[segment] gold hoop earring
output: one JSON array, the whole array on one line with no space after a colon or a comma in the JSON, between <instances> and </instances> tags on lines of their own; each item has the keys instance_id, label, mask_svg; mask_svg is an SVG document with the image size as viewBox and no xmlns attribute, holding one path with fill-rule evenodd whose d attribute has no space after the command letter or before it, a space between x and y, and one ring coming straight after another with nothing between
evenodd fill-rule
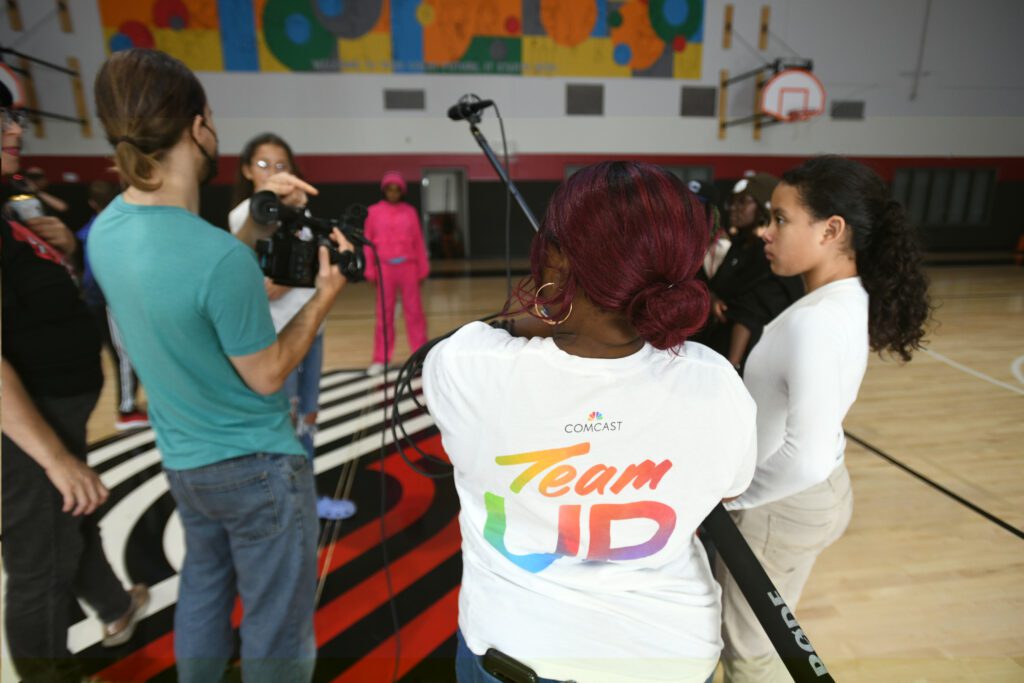
<instances>
[{"instance_id":1,"label":"gold hoop earring","mask_svg":"<svg viewBox=\"0 0 1024 683\"><path fill-rule=\"evenodd\" d=\"M569 309L567 313L561 320L557 321L551 320L545 307L539 305L539 301L540 295L544 288L555 285L555 282L549 282L542 285L535 293L535 301L533 308L535 316L543 322L549 325L553 326L561 324L568 320L572 313L572 301L570 301Z\"/></svg>"}]
</instances>

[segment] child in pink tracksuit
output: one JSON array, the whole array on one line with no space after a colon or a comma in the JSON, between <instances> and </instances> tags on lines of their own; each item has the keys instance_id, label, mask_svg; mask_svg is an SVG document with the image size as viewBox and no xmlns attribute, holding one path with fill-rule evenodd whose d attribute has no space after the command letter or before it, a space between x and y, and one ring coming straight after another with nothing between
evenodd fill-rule
<instances>
[{"instance_id":1,"label":"child in pink tracksuit","mask_svg":"<svg viewBox=\"0 0 1024 683\"><path fill-rule=\"evenodd\" d=\"M369 207L365 225L365 237L376 246L381 265L380 273L371 251L367 246L365 277L370 282L376 284L380 276L384 287L384 313L388 326L387 346L385 350L379 295L375 306L376 325L373 362L368 369L369 374L381 373L386 358L390 362L395 342L394 314L396 294L401 293L410 350L414 351L427 341L426 323L420 297L420 283L429 273L429 265L418 214L412 206L401 200L406 191L406 183L398 171L389 171L382 177L381 186L385 199Z\"/></svg>"}]
</instances>

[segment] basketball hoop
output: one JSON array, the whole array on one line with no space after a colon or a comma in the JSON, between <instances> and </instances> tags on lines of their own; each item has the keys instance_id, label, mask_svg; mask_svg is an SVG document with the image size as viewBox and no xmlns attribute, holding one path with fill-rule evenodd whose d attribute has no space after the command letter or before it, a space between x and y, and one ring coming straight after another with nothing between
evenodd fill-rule
<instances>
[{"instance_id":1,"label":"basketball hoop","mask_svg":"<svg viewBox=\"0 0 1024 683\"><path fill-rule=\"evenodd\" d=\"M778 119L783 122L789 123L806 121L819 115L823 112L819 110L795 109L789 111L785 116Z\"/></svg>"},{"instance_id":2,"label":"basketball hoop","mask_svg":"<svg viewBox=\"0 0 1024 683\"><path fill-rule=\"evenodd\" d=\"M792 68L781 71L767 82L761 90L760 111L782 122L795 122L806 121L823 113L825 108L825 89L819 80L808 69Z\"/></svg>"}]
</instances>

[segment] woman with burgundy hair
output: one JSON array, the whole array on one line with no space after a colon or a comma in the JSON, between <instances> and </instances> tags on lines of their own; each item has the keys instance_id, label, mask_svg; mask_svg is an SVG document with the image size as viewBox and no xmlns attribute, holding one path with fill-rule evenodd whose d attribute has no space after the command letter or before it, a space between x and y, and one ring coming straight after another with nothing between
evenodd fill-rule
<instances>
[{"instance_id":1,"label":"woman with burgundy hair","mask_svg":"<svg viewBox=\"0 0 1024 683\"><path fill-rule=\"evenodd\" d=\"M755 412L752 400L729 363L713 351L685 339L705 322L709 305L708 289L696 277L707 242L706 216L697 199L671 174L649 163L606 162L579 170L555 192L531 251L532 274L516 290L520 310L529 314L500 329L472 322L432 349L424 362L424 394L452 462L462 509L460 516L464 570L459 600L458 681L494 681L501 668L518 664L532 669L542 681L705 681L721 648L719 590L694 531L718 501L745 491L755 466Z\"/></svg>"}]
</instances>

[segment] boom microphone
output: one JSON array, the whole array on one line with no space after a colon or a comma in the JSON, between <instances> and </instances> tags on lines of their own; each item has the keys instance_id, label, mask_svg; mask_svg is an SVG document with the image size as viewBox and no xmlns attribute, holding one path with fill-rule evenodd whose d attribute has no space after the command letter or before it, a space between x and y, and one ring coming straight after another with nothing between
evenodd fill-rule
<instances>
[{"instance_id":1,"label":"boom microphone","mask_svg":"<svg viewBox=\"0 0 1024 683\"><path fill-rule=\"evenodd\" d=\"M463 120L474 116L484 109L494 105L494 101L490 100L464 101L461 100L448 109L448 117L454 121Z\"/></svg>"}]
</instances>

